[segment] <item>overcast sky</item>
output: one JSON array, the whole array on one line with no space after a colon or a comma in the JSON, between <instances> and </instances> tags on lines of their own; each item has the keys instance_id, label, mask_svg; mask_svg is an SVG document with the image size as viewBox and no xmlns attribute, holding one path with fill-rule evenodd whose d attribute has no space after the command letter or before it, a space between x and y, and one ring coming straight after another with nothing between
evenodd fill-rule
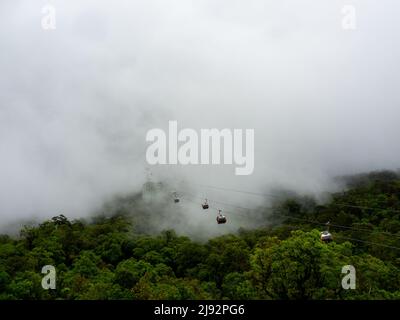
<instances>
[{"instance_id":1,"label":"overcast sky","mask_svg":"<svg viewBox=\"0 0 400 320\"><path fill-rule=\"evenodd\" d=\"M255 128L255 169L252 176L234 176L234 166L171 166L152 169L156 177L250 190L264 190L275 187L292 188L302 192L319 192L333 188L331 178L337 175L370 170L399 168L400 106L400 3L396 0L339 1L335 0L225 0L67 1L1 0L0 8L0 225L21 219L35 217L46 218L61 213L71 217L84 216L114 195L139 190L145 179L146 132L154 127L167 128L168 120L177 120L179 128ZM42 30L42 7L49 3L56 8L56 30ZM342 29L343 5L354 5L356 12L356 30Z\"/></svg>"}]
</instances>

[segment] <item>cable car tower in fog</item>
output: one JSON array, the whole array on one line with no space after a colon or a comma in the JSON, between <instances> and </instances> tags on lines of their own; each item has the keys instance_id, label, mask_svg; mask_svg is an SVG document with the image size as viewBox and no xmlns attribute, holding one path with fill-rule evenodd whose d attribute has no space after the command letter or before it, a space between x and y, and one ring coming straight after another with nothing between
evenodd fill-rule
<instances>
[{"instance_id":1,"label":"cable car tower in fog","mask_svg":"<svg viewBox=\"0 0 400 320\"><path fill-rule=\"evenodd\" d=\"M142 189L142 198L144 202L149 203L153 202L155 199L157 194L159 194L162 190L163 185L161 182L155 183L153 180L152 174L150 169L146 167L146 173L147 179L146 183L143 184Z\"/></svg>"}]
</instances>

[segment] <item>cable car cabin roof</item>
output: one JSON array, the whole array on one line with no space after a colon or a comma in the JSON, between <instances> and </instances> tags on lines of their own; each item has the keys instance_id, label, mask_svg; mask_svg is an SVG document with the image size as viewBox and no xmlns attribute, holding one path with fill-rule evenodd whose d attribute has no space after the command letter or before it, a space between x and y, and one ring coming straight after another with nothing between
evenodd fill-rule
<instances>
[{"instance_id":1,"label":"cable car cabin roof","mask_svg":"<svg viewBox=\"0 0 400 320\"><path fill-rule=\"evenodd\" d=\"M332 236L330 232L328 231L324 231L322 232L321 233L321 237L323 237Z\"/></svg>"}]
</instances>

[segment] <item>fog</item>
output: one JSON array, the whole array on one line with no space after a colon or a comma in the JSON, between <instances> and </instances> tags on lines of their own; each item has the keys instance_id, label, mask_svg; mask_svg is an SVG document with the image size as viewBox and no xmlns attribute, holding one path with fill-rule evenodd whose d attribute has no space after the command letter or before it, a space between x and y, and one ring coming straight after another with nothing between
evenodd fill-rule
<instances>
[{"instance_id":1,"label":"fog","mask_svg":"<svg viewBox=\"0 0 400 320\"><path fill-rule=\"evenodd\" d=\"M139 192L146 181L146 132L153 128L167 129L169 120L177 120L179 128L255 129L255 169L251 176L235 176L234 165L167 165L150 167L154 181L167 181L175 190L182 184L199 198L199 204L191 206L184 202L179 210L171 209L171 220L160 221L159 226L176 227L176 213L183 222L179 231L206 230L211 222L216 227L214 212L211 220L199 215L201 199L205 197L254 208L267 200L256 196L207 189L199 186L205 185L264 192L279 188L294 190L302 194L319 194L337 188L332 179L338 175L399 167L400 71L399 51L400 9L399 1L267 0L234 1L230 0L68 1L2 0L0 7L0 229L18 221L48 218L61 213L72 218L86 217L102 208L103 204L116 196ZM41 23L44 15L41 10L48 3L56 8L56 30L43 30ZM356 12L356 28L350 31L342 27L343 5L354 5ZM242 225L235 223L223 230L232 230Z\"/></svg>"}]
</instances>

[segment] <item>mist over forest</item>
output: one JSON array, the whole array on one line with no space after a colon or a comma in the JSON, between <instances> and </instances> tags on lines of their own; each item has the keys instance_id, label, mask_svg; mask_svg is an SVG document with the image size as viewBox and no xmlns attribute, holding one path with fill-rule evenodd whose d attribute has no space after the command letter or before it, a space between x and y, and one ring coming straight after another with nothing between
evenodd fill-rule
<instances>
[{"instance_id":1,"label":"mist over forest","mask_svg":"<svg viewBox=\"0 0 400 320\"><path fill-rule=\"evenodd\" d=\"M64 1L0 0L0 300L400 300L400 134L399 1L287 0L178 0L116 1L96 0ZM184 141L169 131L171 122L179 132L233 132L234 141L199 148L201 152L220 150L225 163L178 164L155 164L148 159L149 133L161 132L166 149L157 149L157 156L177 157ZM249 146L250 168L245 175L237 174L237 147ZM231 145L235 146L233 164L224 151ZM236 140L238 131L249 133L250 139Z\"/></svg>"},{"instance_id":2,"label":"mist over forest","mask_svg":"<svg viewBox=\"0 0 400 320\"><path fill-rule=\"evenodd\" d=\"M151 168L157 181L166 181L176 188L182 181L198 196L254 208L268 204L264 198L199 189L195 185L200 184L269 193L275 190L287 190L318 198L325 193L341 190L334 177L350 174L386 169L395 170L399 167L400 149L396 147L400 133L399 120L398 57L399 3L387 0L384 6L368 0L357 5L357 29L349 31L342 28L342 1L270 1L252 0L245 5L230 1L136 1L111 3L104 1L56 2L57 28L48 32L41 28L41 4L35 1L1 1L0 8L0 104L0 230L8 231L21 221L40 221L61 213L72 218L86 218L116 197L140 193L146 180L146 132L153 128L167 129L169 120L176 120L180 129L225 128L255 129L255 170L251 176L234 176L232 165L155 166ZM197 209L183 202L181 227L190 229L193 221L205 228ZM161 225L169 226L174 224L167 214ZM233 219L232 227L240 227Z\"/></svg>"}]
</instances>

